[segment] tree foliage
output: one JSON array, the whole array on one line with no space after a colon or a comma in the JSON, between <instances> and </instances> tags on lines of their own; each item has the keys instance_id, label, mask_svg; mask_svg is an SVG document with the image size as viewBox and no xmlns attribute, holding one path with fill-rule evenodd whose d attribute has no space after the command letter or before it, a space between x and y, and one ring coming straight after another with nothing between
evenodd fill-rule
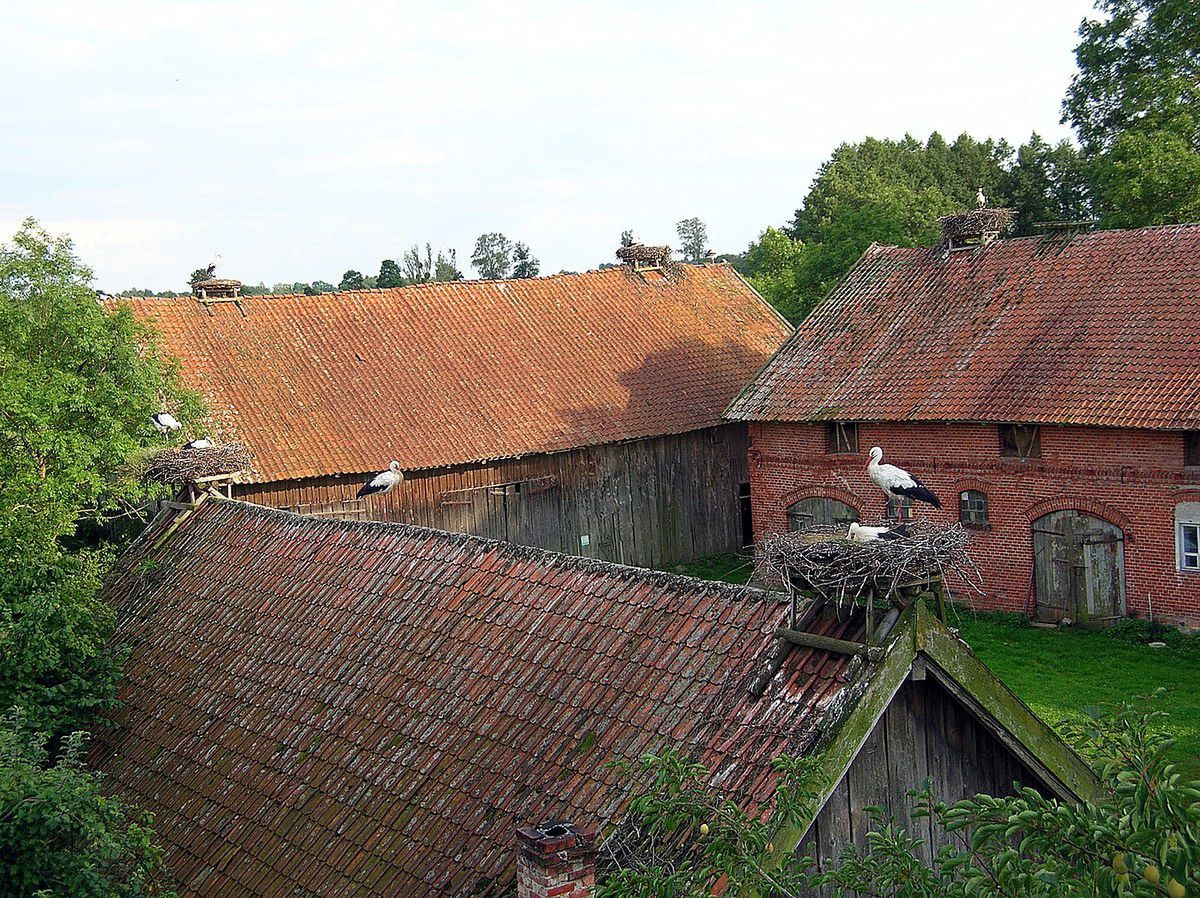
<instances>
[{"instance_id":1,"label":"tree foliage","mask_svg":"<svg viewBox=\"0 0 1200 898\"><path fill-rule=\"evenodd\" d=\"M1063 120L1073 126L1089 159L1089 175L1097 210L1105 227L1135 227L1200 220L1200 6L1192 0L1098 0L1097 7L1107 18L1084 20L1076 53L1078 68L1063 104Z\"/></svg>"},{"instance_id":2,"label":"tree foliage","mask_svg":"<svg viewBox=\"0 0 1200 898\"><path fill-rule=\"evenodd\" d=\"M439 249L434 266L434 275L433 279L437 282L447 282L463 280L464 275L457 265L456 249L450 248L444 254Z\"/></svg>"},{"instance_id":3,"label":"tree foliage","mask_svg":"<svg viewBox=\"0 0 1200 898\"><path fill-rule=\"evenodd\" d=\"M364 275L360 272L356 270L347 270L343 275L338 285L338 289L344 291L359 291L365 289L365 282Z\"/></svg>"},{"instance_id":4,"label":"tree foliage","mask_svg":"<svg viewBox=\"0 0 1200 898\"><path fill-rule=\"evenodd\" d=\"M165 888L160 852L154 845L150 817L103 793L99 776L84 768L85 733L76 731L65 739L55 757L50 756L48 733L33 731L22 713L14 712L0 719L0 894L14 898L141 898L174 896Z\"/></svg>"},{"instance_id":5,"label":"tree foliage","mask_svg":"<svg viewBox=\"0 0 1200 898\"><path fill-rule=\"evenodd\" d=\"M1095 156L1114 148L1120 136L1128 132L1172 132L1196 150L1200 150L1200 6L1192 0L1097 0L1096 7L1106 18L1084 20L1079 29L1080 41L1075 50L1078 69L1063 101L1063 121L1073 126L1086 153Z\"/></svg>"},{"instance_id":6,"label":"tree foliage","mask_svg":"<svg viewBox=\"0 0 1200 898\"><path fill-rule=\"evenodd\" d=\"M982 188L992 204L1016 208L1019 234L1032 232L1037 221L1087 217L1090 211L1083 166L1070 144L1049 145L1036 134L1016 151L1004 141L978 140L964 134L949 143L936 132L923 143L910 136L898 141L872 138L838 147L820 170L789 228L763 232L770 245L752 244L737 265L788 318L798 322L831 289L873 242L903 246L933 245L939 238L937 217L974 206L977 191ZM791 238L791 245L780 242L781 237Z\"/></svg>"},{"instance_id":7,"label":"tree foliage","mask_svg":"<svg viewBox=\"0 0 1200 898\"><path fill-rule=\"evenodd\" d=\"M381 263L379 273L376 280L376 286L380 288L390 288L405 286L405 278L402 270L395 260L389 259L384 259Z\"/></svg>"},{"instance_id":8,"label":"tree foliage","mask_svg":"<svg viewBox=\"0 0 1200 898\"><path fill-rule=\"evenodd\" d=\"M406 284L414 284L425 283L431 280L434 274L434 262L432 245L426 242L424 256L418 244L414 244L402 255L403 275Z\"/></svg>"},{"instance_id":9,"label":"tree foliage","mask_svg":"<svg viewBox=\"0 0 1200 898\"><path fill-rule=\"evenodd\" d=\"M536 277L540 270L540 261L533 256L528 246L522 242L517 242L514 247L512 257L513 266L512 277L519 279Z\"/></svg>"},{"instance_id":10,"label":"tree foliage","mask_svg":"<svg viewBox=\"0 0 1200 898\"><path fill-rule=\"evenodd\" d=\"M157 350L152 334L125 308L107 309L98 304L89 283L92 273L78 262L69 239L47 235L33 220L27 220L9 244L0 248L0 707L23 706L33 727L57 734L76 727L112 700L117 662L105 648L113 623L112 611L98 596L99 583L111 556L100 535L119 522L137 518L148 491L126 464L132 455L160 441L148 423L148 415L168 409L186 424L200 416L199 400L181 389L177 370Z\"/></svg>"},{"instance_id":11,"label":"tree foliage","mask_svg":"<svg viewBox=\"0 0 1200 898\"><path fill-rule=\"evenodd\" d=\"M706 226L699 218L694 217L679 221L676 225L676 229L681 245L681 255L684 261L691 263L698 263L703 261L708 250L708 238Z\"/></svg>"},{"instance_id":12,"label":"tree foliage","mask_svg":"<svg viewBox=\"0 0 1200 898\"><path fill-rule=\"evenodd\" d=\"M1200 781L1187 780L1167 758L1173 740L1164 733L1162 715L1141 702L1092 713L1086 723L1064 725L1064 733L1093 764L1106 788L1103 798L1078 804L1047 797L1028 787L1008 797L977 796L949 805L937 801L927 792L915 793L915 817L931 817L948 838L931 864L920 861L919 842L896 825L883 808L875 808L865 850L850 847L833 870L818 871L809 858L776 854L772 842L778 832L812 816L813 795L808 784L812 767L782 758L776 765L783 772L768 815L749 815L712 788L710 772L671 751L644 757L633 773L640 786L631 808L645 839L639 850L607 878L599 893L606 898L701 898L724 880L735 886L727 894L759 893L794 897L820 887L836 896L868 895L904 898L1059 898L1066 895L1102 898L1166 896L1181 898L1194 889L1200 869Z\"/></svg>"},{"instance_id":13,"label":"tree foliage","mask_svg":"<svg viewBox=\"0 0 1200 898\"><path fill-rule=\"evenodd\" d=\"M477 239L471 258L472 265L483 279L499 279L507 277L511 269L513 245L504 234L496 232L481 234Z\"/></svg>"}]
</instances>

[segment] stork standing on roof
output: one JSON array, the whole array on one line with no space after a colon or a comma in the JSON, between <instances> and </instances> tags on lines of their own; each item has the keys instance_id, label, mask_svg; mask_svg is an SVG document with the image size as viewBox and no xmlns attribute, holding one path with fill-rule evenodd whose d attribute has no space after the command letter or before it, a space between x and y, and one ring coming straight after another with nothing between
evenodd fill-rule
<instances>
[{"instance_id":1,"label":"stork standing on roof","mask_svg":"<svg viewBox=\"0 0 1200 898\"><path fill-rule=\"evenodd\" d=\"M165 437L181 429L182 425L174 416L167 412L161 412L151 415L149 419L154 429Z\"/></svg>"},{"instance_id":2,"label":"stork standing on roof","mask_svg":"<svg viewBox=\"0 0 1200 898\"><path fill-rule=\"evenodd\" d=\"M216 254L212 260L207 266L205 270L207 279L212 279L219 264L221 259L221 254Z\"/></svg>"},{"instance_id":3,"label":"stork standing on roof","mask_svg":"<svg viewBox=\"0 0 1200 898\"><path fill-rule=\"evenodd\" d=\"M869 459L866 469L869 478L889 496L905 497L930 504L936 508L941 508L941 503L937 496L914 475L903 469L893 465L880 463L883 456L883 450L879 447L873 447L869 453Z\"/></svg>"},{"instance_id":4,"label":"stork standing on roof","mask_svg":"<svg viewBox=\"0 0 1200 898\"><path fill-rule=\"evenodd\" d=\"M987 198L983 190L982 186L980 186L977 191L976 201L979 208L984 208L987 203Z\"/></svg>"},{"instance_id":5,"label":"stork standing on roof","mask_svg":"<svg viewBox=\"0 0 1200 898\"><path fill-rule=\"evenodd\" d=\"M374 494L385 494L389 492L405 479L400 469L400 462L393 460L389 465L389 469L376 475L369 481L362 486L355 497L360 498Z\"/></svg>"}]
</instances>

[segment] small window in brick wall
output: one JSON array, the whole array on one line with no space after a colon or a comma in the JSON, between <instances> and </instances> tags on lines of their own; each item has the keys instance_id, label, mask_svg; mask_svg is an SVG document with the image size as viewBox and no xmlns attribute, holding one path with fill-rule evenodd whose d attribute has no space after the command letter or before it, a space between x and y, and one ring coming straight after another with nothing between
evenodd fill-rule
<instances>
[{"instance_id":1,"label":"small window in brick wall","mask_svg":"<svg viewBox=\"0 0 1200 898\"><path fill-rule=\"evenodd\" d=\"M1184 433L1184 466L1200 466L1200 431L1188 431Z\"/></svg>"},{"instance_id":2,"label":"small window in brick wall","mask_svg":"<svg viewBox=\"0 0 1200 898\"><path fill-rule=\"evenodd\" d=\"M858 452L858 443L857 424L853 422L827 422L827 454L852 454Z\"/></svg>"},{"instance_id":3,"label":"small window in brick wall","mask_svg":"<svg viewBox=\"0 0 1200 898\"><path fill-rule=\"evenodd\" d=\"M1192 523L1180 523L1179 528L1179 556L1181 569L1188 570L1200 570L1200 524Z\"/></svg>"},{"instance_id":4,"label":"small window in brick wall","mask_svg":"<svg viewBox=\"0 0 1200 898\"><path fill-rule=\"evenodd\" d=\"M914 516L913 504L911 499L907 497L893 495L888 500L886 512L886 518L890 521L900 522L913 520Z\"/></svg>"},{"instance_id":5,"label":"small window in brick wall","mask_svg":"<svg viewBox=\"0 0 1200 898\"><path fill-rule=\"evenodd\" d=\"M1029 424L1003 424L999 426L1000 454L1003 457L1036 458L1041 456L1039 428L1035 425Z\"/></svg>"},{"instance_id":6,"label":"small window in brick wall","mask_svg":"<svg viewBox=\"0 0 1200 898\"><path fill-rule=\"evenodd\" d=\"M1175 508L1175 515L1178 569L1185 571L1200 572L1200 503L1196 502L1179 503Z\"/></svg>"},{"instance_id":7,"label":"small window in brick wall","mask_svg":"<svg viewBox=\"0 0 1200 898\"><path fill-rule=\"evenodd\" d=\"M975 490L967 490L960 493L960 521L966 527L976 529L988 529L988 501L985 493Z\"/></svg>"}]
</instances>

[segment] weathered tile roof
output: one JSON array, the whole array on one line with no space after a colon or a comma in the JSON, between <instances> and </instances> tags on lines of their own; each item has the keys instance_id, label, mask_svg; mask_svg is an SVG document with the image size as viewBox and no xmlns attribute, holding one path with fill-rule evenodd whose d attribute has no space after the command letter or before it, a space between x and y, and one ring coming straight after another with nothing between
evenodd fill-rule
<instances>
[{"instance_id":1,"label":"weathered tile roof","mask_svg":"<svg viewBox=\"0 0 1200 898\"><path fill-rule=\"evenodd\" d=\"M452 282L378 291L245 298L246 318L232 305L213 305L211 315L192 297L130 299L135 314L160 328L164 347L181 360L185 380L206 398L222 437L244 441L255 454L257 479L265 481L380 470L395 458L407 469L429 468L693 430L718 424L728 403L785 339L791 328L727 265L684 266L678 279L636 275L623 268L524 280Z\"/></svg>"},{"instance_id":2,"label":"weathered tile roof","mask_svg":"<svg viewBox=\"0 0 1200 898\"><path fill-rule=\"evenodd\" d=\"M1179 429L1200 429L1200 224L1084 234L1069 240L1038 237L1004 240L981 250L956 251L945 257L934 250L873 246L728 409L734 419L794 421L826 420L1023 422Z\"/></svg>"},{"instance_id":3,"label":"weathered tile roof","mask_svg":"<svg viewBox=\"0 0 1200 898\"><path fill-rule=\"evenodd\" d=\"M154 550L168 522L157 522L123 560L107 591L120 610L119 640L133 647L113 727L100 735L92 757L114 788L157 815L157 829L184 896L390 896L491 894L511 887L515 827L557 816L606 825L622 816L626 787L607 763L671 745L688 750L717 770L723 784L752 805L766 799L773 783L772 758L811 749L826 710L845 685L847 658L797 647L759 700L747 695L786 611L778 595L409 526L314 519L213 498ZM817 632L860 639L859 626L830 619L813 626Z\"/></svg>"}]
</instances>

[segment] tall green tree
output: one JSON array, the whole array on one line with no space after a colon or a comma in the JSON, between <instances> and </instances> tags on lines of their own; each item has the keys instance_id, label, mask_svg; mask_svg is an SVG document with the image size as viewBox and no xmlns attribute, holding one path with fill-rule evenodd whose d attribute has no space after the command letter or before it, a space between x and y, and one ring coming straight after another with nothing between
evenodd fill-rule
<instances>
[{"instance_id":1,"label":"tall green tree","mask_svg":"<svg viewBox=\"0 0 1200 898\"><path fill-rule=\"evenodd\" d=\"M169 898L159 851L153 843L152 819L116 798L104 794L100 777L84 767L85 734L77 731L64 740L56 755L51 753L48 734L31 730L23 714L14 712L0 719L0 894L14 898Z\"/></svg>"},{"instance_id":2,"label":"tall green tree","mask_svg":"<svg viewBox=\"0 0 1200 898\"><path fill-rule=\"evenodd\" d=\"M697 263L702 262L709 248L706 225L698 218L695 217L679 221L676 225L677 234L681 244L681 255L684 261L691 263Z\"/></svg>"},{"instance_id":3,"label":"tall green tree","mask_svg":"<svg viewBox=\"0 0 1200 898\"><path fill-rule=\"evenodd\" d=\"M803 294L798 288L797 277L804 264L804 253L806 248L803 242L790 236L780 229L768 227L737 262L738 270L747 275L755 289L785 317L793 321L800 321L810 309L800 305Z\"/></svg>"},{"instance_id":4,"label":"tall green tree","mask_svg":"<svg viewBox=\"0 0 1200 898\"><path fill-rule=\"evenodd\" d=\"M365 289L365 282L364 275L360 272L356 270L347 270L343 275L338 285L338 289L344 291L358 291Z\"/></svg>"},{"instance_id":5,"label":"tall green tree","mask_svg":"<svg viewBox=\"0 0 1200 898\"><path fill-rule=\"evenodd\" d=\"M1004 204L1015 209L1017 213L1015 236L1021 236L1038 233L1038 222L1070 220L1078 221L1090 218L1092 214L1091 197L1086 163L1074 146L1065 140L1051 146L1035 132L1028 142L1018 148L1015 159L1004 171L999 182L999 193Z\"/></svg>"},{"instance_id":6,"label":"tall green tree","mask_svg":"<svg viewBox=\"0 0 1200 898\"><path fill-rule=\"evenodd\" d=\"M526 244L518 241L513 248L512 260L513 264L512 277L520 279L536 277L540 270L540 261L533 255Z\"/></svg>"},{"instance_id":7,"label":"tall green tree","mask_svg":"<svg viewBox=\"0 0 1200 898\"><path fill-rule=\"evenodd\" d=\"M395 260L389 259L384 259L381 263L379 273L376 280L376 286L380 288L391 288L404 286L406 282L402 270Z\"/></svg>"},{"instance_id":8,"label":"tall green tree","mask_svg":"<svg viewBox=\"0 0 1200 898\"><path fill-rule=\"evenodd\" d=\"M1105 227L1134 227L1200 220L1200 57L1200 5L1191 0L1098 0L1097 8L1106 18L1083 20L1076 55L1078 67L1063 104L1063 120L1074 127L1090 163L1090 180L1097 210Z\"/></svg>"},{"instance_id":9,"label":"tall green tree","mask_svg":"<svg viewBox=\"0 0 1200 898\"><path fill-rule=\"evenodd\" d=\"M181 389L177 369L157 349L152 332L136 321L128 307L101 307L90 285L91 272L78 261L68 238L50 236L32 220L26 221L10 243L0 247L0 708L23 707L32 727L58 735L87 723L95 711L111 703L119 661L106 650L114 613L99 596L99 583L113 552L99 536L119 522L135 518L150 492L127 464L132 455L161 441L149 425L148 415L169 410L186 425L200 416L199 399Z\"/></svg>"},{"instance_id":10,"label":"tall green tree","mask_svg":"<svg viewBox=\"0 0 1200 898\"><path fill-rule=\"evenodd\" d=\"M1193 149L1183 137L1171 131L1151 131L1131 130L1120 135L1112 146L1092 163L1092 181L1103 223L1106 227L1127 228L1200 221L1200 153Z\"/></svg>"},{"instance_id":11,"label":"tall green tree","mask_svg":"<svg viewBox=\"0 0 1200 898\"><path fill-rule=\"evenodd\" d=\"M477 239L471 259L472 265L483 279L499 279L507 277L511 270L513 245L506 236L498 232L491 232L480 235Z\"/></svg>"},{"instance_id":12,"label":"tall green tree","mask_svg":"<svg viewBox=\"0 0 1200 898\"><path fill-rule=\"evenodd\" d=\"M456 250L452 248L447 250L445 254L439 250L435 261L433 279L438 282L447 282L463 280L463 274L457 265Z\"/></svg>"},{"instance_id":13,"label":"tall green tree","mask_svg":"<svg viewBox=\"0 0 1200 898\"><path fill-rule=\"evenodd\" d=\"M1200 150L1200 6L1193 0L1097 0L1096 8L1104 17L1084 20L1079 29L1080 41L1075 51L1078 68L1063 103L1063 121L1074 127L1085 153L1095 157L1115 147L1119 137L1126 132L1172 132L1187 142L1193 150Z\"/></svg>"}]
</instances>

